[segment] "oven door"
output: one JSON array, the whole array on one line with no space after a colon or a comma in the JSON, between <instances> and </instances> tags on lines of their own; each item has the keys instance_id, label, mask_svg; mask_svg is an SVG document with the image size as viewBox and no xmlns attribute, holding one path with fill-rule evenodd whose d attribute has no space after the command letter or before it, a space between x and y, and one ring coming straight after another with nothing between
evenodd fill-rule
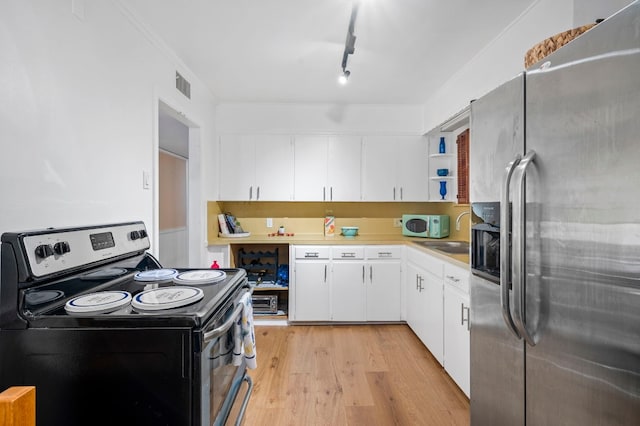
<instances>
[{"instance_id":1,"label":"oven door","mask_svg":"<svg viewBox=\"0 0 640 426\"><path fill-rule=\"evenodd\" d=\"M209 425L240 424L253 387L251 380L247 374L247 368L243 358L239 366L233 364L233 356L236 333L235 324L241 319L243 308L240 299L250 290L245 287L239 290L224 306L204 335L203 348L200 359L200 425ZM243 399L235 419L230 419L230 414L245 382L247 384Z\"/></svg>"}]
</instances>

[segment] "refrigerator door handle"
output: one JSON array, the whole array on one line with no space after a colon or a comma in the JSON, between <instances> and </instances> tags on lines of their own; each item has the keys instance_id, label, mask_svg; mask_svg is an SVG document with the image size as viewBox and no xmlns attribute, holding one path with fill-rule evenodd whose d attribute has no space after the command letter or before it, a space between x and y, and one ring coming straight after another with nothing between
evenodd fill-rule
<instances>
[{"instance_id":1,"label":"refrigerator door handle","mask_svg":"<svg viewBox=\"0 0 640 426\"><path fill-rule=\"evenodd\" d=\"M515 325L511 315L509 297L509 287L511 279L511 260L510 243L509 239L511 230L509 200L509 191L511 178L516 167L520 162L522 156L518 155L506 166L501 188L500 209L500 222L501 226L500 237L500 300L503 318L509 330L519 339L521 338Z\"/></svg>"},{"instance_id":2,"label":"refrigerator door handle","mask_svg":"<svg viewBox=\"0 0 640 426\"><path fill-rule=\"evenodd\" d=\"M531 149L522 159L516 169L514 176L514 185L513 216L513 279L512 277L514 296L514 313L515 323L521 335L530 346L535 346L535 342L532 336L527 329L524 315L526 303L525 304L526 295L524 289L524 284L525 246L526 242L525 235L526 229L525 216L524 214L526 206L524 181L527 167L532 163L536 153Z\"/></svg>"}]
</instances>

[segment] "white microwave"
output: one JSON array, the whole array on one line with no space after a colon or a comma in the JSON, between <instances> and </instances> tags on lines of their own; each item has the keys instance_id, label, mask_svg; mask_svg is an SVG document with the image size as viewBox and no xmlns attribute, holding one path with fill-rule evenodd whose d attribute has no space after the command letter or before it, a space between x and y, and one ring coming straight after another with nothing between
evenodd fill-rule
<instances>
[{"instance_id":1,"label":"white microwave","mask_svg":"<svg viewBox=\"0 0 640 426\"><path fill-rule=\"evenodd\" d=\"M402 217L402 235L427 238L444 238L449 236L449 224L450 220L448 215L433 215L411 214L404 214Z\"/></svg>"}]
</instances>

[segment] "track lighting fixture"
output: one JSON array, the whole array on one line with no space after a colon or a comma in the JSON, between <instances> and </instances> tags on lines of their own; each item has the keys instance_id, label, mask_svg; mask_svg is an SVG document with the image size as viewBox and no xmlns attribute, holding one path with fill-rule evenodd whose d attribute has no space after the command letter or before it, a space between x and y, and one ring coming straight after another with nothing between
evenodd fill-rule
<instances>
[{"instance_id":1,"label":"track lighting fixture","mask_svg":"<svg viewBox=\"0 0 640 426\"><path fill-rule=\"evenodd\" d=\"M342 69L343 73L339 76L338 81L342 84L346 84L350 75L350 71L346 69L349 55L354 53L355 47L356 36L354 34L355 21L356 21L360 0L354 0L352 4L352 10L347 33L343 55L342 62Z\"/></svg>"}]
</instances>

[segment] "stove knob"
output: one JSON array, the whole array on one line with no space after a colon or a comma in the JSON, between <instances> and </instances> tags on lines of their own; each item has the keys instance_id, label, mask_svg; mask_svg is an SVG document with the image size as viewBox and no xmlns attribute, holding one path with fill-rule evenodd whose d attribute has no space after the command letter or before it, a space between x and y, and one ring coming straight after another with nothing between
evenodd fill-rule
<instances>
[{"instance_id":1,"label":"stove knob","mask_svg":"<svg viewBox=\"0 0 640 426\"><path fill-rule=\"evenodd\" d=\"M139 231L132 231L131 230L130 235L131 240L136 240L140 238L140 234Z\"/></svg>"},{"instance_id":2,"label":"stove knob","mask_svg":"<svg viewBox=\"0 0 640 426\"><path fill-rule=\"evenodd\" d=\"M54 254L54 252L50 244L44 244L36 247L35 252L36 256L44 259Z\"/></svg>"},{"instance_id":3,"label":"stove knob","mask_svg":"<svg viewBox=\"0 0 640 426\"><path fill-rule=\"evenodd\" d=\"M54 245L53 250L56 254L61 255L70 252L70 246L68 242L64 241L63 242L59 242Z\"/></svg>"},{"instance_id":4,"label":"stove knob","mask_svg":"<svg viewBox=\"0 0 640 426\"><path fill-rule=\"evenodd\" d=\"M141 229L139 232L140 238L144 238L148 235L145 229Z\"/></svg>"}]
</instances>

